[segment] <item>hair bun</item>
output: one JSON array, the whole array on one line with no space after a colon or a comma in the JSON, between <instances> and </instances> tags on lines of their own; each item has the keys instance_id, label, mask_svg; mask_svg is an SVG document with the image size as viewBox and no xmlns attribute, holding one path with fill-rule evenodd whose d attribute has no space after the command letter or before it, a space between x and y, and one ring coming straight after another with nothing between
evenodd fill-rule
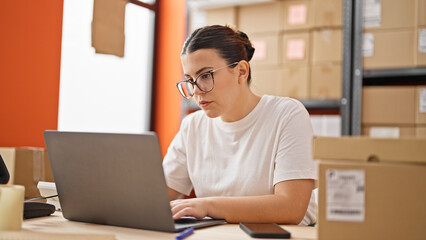
<instances>
[{"instance_id":1,"label":"hair bun","mask_svg":"<svg viewBox=\"0 0 426 240\"><path fill-rule=\"evenodd\" d=\"M240 31L238 31L239 36L243 39L245 48L246 48L247 54L247 61L250 61L254 55L255 49L252 45L248 37L244 32Z\"/></svg>"}]
</instances>

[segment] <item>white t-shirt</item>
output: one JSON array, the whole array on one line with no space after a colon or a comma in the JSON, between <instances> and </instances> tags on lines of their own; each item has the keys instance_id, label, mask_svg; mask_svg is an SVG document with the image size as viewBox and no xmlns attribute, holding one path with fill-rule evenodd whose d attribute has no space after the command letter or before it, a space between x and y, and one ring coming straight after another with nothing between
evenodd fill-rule
<instances>
[{"instance_id":1,"label":"white t-shirt","mask_svg":"<svg viewBox=\"0 0 426 240\"><path fill-rule=\"evenodd\" d=\"M312 141L313 133L308 112L299 101L289 98L264 95L254 109L244 118L235 122L223 122L220 117L216 118L208 118L202 110L189 115L182 121L180 130L173 140L164 159L163 164L167 184L171 188L183 194L189 195L193 188L197 197L224 196L253 196L273 194L275 184L283 181L295 179L316 179L316 166L311 156ZM312 195L307 212L301 224L306 225L316 222L316 213L317 207L313 193Z\"/></svg>"}]
</instances>

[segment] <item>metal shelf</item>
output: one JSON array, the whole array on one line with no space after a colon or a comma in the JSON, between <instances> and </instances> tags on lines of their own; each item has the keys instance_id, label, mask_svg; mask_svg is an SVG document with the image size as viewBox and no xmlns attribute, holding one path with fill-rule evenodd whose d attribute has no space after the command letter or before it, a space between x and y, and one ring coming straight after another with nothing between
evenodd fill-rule
<instances>
[{"instance_id":1,"label":"metal shelf","mask_svg":"<svg viewBox=\"0 0 426 240\"><path fill-rule=\"evenodd\" d=\"M306 99L304 100L299 100L309 111L309 109L322 110L340 110L341 105L341 101L339 100L328 100L324 99L319 100L315 99Z\"/></svg>"},{"instance_id":2,"label":"metal shelf","mask_svg":"<svg viewBox=\"0 0 426 240\"><path fill-rule=\"evenodd\" d=\"M363 73L363 77L366 78L390 77L402 77L421 76L425 76L426 74L426 67L421 67L419 68L406 68L390 69L364 70Z\"/></svg>"},{"instance_id":3,"label":"metal shelf","mask_svg":"<svg viewBox=\"0 0 426 240\"><path fill-rule=\"evenodd\" d=\"M363 4L364 0L344 0L345 5L344 14L344 24L343 28L344 34L344 46L349 47L343 51L347 51L351 46L351 56L347 56L349 64L345 64L345 54L344 52L343 77L343 86L351 89L349 95L343 91L343 96L342 101L347 98L350 109L349 114L350 120L346 121L348 116L348 112L342 110L342 135L361 135L362 88L365 83L372 85L378 84L382 85L409 84L416 84L426 82L423 78L426 74L426 67L389 69L365 70L363 68L362 46L363 26ZM345 72L350 73L350 77L345 80ZM405 82L400 80L406 78ZM350 130L346 129L349 125Z\"/></svg>"}]
</instances>

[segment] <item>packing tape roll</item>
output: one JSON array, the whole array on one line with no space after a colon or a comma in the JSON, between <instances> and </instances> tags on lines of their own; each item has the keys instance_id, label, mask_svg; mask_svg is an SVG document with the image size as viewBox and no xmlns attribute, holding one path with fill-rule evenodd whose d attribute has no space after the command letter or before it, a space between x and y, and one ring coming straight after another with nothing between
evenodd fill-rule
<instances>
[{"instance_id":1,"label":"packing tape roll","mask_svg":"<svg viewBox=\"0 0 426 240\"><path fill-rule=\"evenodd\" d=\"M12 231L21 229L23 217L23 212L25 191L25 187L20 185L0 185L0 231L5 230Z\"/></svg>"}]
</instances>

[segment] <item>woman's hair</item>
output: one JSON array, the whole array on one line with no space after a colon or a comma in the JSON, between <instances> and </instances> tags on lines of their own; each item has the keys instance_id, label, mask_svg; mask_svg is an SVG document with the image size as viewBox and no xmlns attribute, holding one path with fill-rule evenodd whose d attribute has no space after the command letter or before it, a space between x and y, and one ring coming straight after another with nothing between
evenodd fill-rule
<instances>
[{"instance_id":1,"label":"woman's hair","mask_svg":"<svg viewBox=\"0 0 426 240\"><path fill-rule=\"evenodd\" d=\"M234 30L227 26L213 25L211 26L206 26L195 30L186 40L182 50L181 55L194 52L201 49L213 49L217 50L220 56L229 64L243 60L249 62L253 56L255 50L252 45L247 35L243 32ZM251 77L251 68L249 68L249 73L247 81L250 85Z\"/></svg>"}]
</instances>

